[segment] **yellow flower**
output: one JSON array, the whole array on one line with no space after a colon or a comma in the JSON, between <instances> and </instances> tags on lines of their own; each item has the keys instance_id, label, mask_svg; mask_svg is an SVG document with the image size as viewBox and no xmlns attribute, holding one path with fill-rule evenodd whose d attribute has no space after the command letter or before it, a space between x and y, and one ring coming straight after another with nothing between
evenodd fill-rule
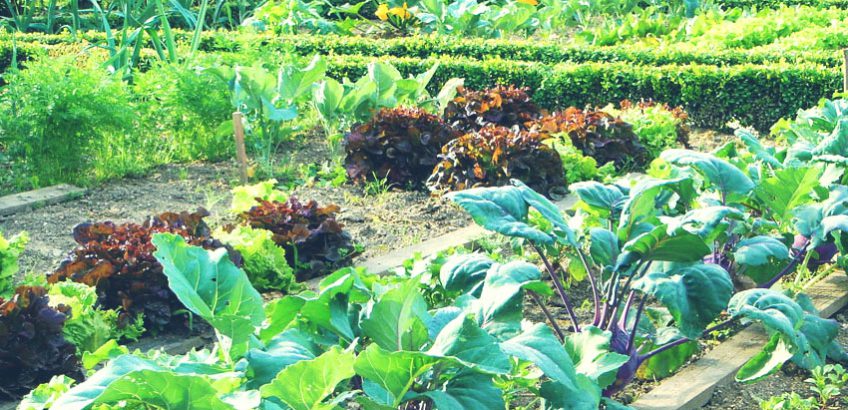
<instances>
[{"instance_id":1,"label":"yellow flower","mask_svg":"<svg viewBox=\"0 0 848 410\"><path fill-rule=\"evenodd\" d=\"M533 6L535 6L539 4L539 1L537 0L517 0L517 2Z\"/></svg>"},{"instance_id":2,"label":"yellow flower","mask_svg":"<svg viewBox=\"0 0 848 410\"><path fill-rule=\"evenodd\" d=\"M389 10L388 13L394 15L398 17L402 20L406 20L412 17L412 14L408 10L408 6L405 2L402 7L395 7Z\"/></svg>"},{"instance_id":3,"label":"yellow flower","mask_svg":"<svg viewBox=\"0 0 848 410\"><path fill-rule=\"evenodd\" d=\"M388 15L389 11L388 6L385 4L380 4L377 9L375 13L375 14L381 21L385 21L388 19Z\"/></svg>"}]
</instances>

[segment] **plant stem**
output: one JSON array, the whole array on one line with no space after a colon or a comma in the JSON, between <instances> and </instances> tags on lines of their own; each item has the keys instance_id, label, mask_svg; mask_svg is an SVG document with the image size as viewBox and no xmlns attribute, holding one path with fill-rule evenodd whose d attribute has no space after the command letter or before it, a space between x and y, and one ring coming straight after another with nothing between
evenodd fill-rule
<instances>
[{"instance_id":1,"label":"plant stem","mask_svg":"<svg viewBox=\"0 0 848 410\"><path fill-rule=\"evenodd\" d=\"M807 253L806 250L800 250L795 256L790 263L773 278L767 282L758 287L767 289L772 287L776 283L783 277L793 271L794 271L800 261L804 259Z\"/></svg>"},{"instance_id":2,"label":"plant stem","mask_svg":"<svg viewBox=\"0 0 848 410\"><path fill-rule=\"evenodd\" d=\"M634 322L633 327L630 333L629 338L627 349L626 351L630 352L634 346L636 333L641 316L644 309L647 298L644 294L638 306L636 313Z\"/></svg>"},{"instance_id":3,"label":"plant stem","mask_svg":"<svg viewBox=\"0 0 848 410\"><path fill-rule=\"evenodd\" d=\"M566 309L572 322L575 332L580 332L578 321L572 305L558 276L555 269L541 250L536 244L531 244L534 249L540 256L545 266Z\"/></svg>"},{"instance_id":4,"label":"plant stem","mask_svg":"<svg viewBox=\"0 0 848 410\"><path fill-rule=\"evenodd\" d=\"M687 342L691 341L693 340L685 337L668 343L662 346L651 351L644 355L640 355L640 360L644 361L655 355L672 348ZM703 337L714 331L720 330L731 325L731 324L735 322L735 318L730 318L730 319L711 327L707 329L702 332L701 337Z\"/></svg>"},{"instance_id":5,"label":"plant stem","mask_svg":"<svg viewBox=\"0 0 848 410\"><path fill-rule=\"evenodd\" d=\"M564 342L565 338L565 334L557 323L555 319L539 296L534 292L528 291L529 294L534 301L540 308L550 323L559 338L560 342Z\"/></svg>"},{"instance_id":6,"label":"plant stem","mask_svg":"<svg viewBox=\"0 0 848 410\"><path fill-rule=\"evenodd\" d=\"M597 285L592 271L582 250L578 248L576 251L587 273L591 287L592 292L594 309L594 313L593 324L598 325L595 323L599 320L600 306L599 308L600 300Z\"/></svg>"}]
</instances>

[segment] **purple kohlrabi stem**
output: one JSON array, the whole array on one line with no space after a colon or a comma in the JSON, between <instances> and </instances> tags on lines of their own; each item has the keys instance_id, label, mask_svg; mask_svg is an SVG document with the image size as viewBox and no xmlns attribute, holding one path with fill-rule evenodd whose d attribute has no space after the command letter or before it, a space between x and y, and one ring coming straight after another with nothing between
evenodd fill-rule
<instances>
[{"instance_id":1,"label":"purple kohlrabi stem","mask_svg":"<svg viewBox=\"0 0 848 410\"><path fill-rule=\"evenodd\" d=\"M528 291L529 294L534 301L540 308L550 323L559 338L560 342L564 342L565 338L565 335L553 316L547 308L544 303L538 295L534 292Z\"/></svg>"},{"instance_id":2,"label":"purple kohlrabi stem","mask_svg":"<svg viewBox=\"0 0 848 410\"><path fill-rule=\"evenodd\" d=\"M633 327L630 333L627 348L627 352L632 351L634 344L639 322L646 303L647 297L643 296L641 299L636 312Z\"/></svg>"},{"instance_id":3,"label":"purple kohlrabi stem","mask_svg":"<svg viewBox=\"0 0 848 410\"><path fill-rule=\"evenodd\" d=\"M758 287L768 289L776 283L783 277L793 271L794 271L798 264L805 258L807 253L806 248L809 243L808 239L804 244L802 248L798 251L789 264L777 274L777 275L767 282Z\"/></svg>"},{"instance_id":4,"label":"purple kohlrabi stem","mask_svg":"<svg viewBox=\"0 0 848 410\"><path fill-rule=\"evenodd\" d=\"M651 357L692 340L684 337L668 343L645 354L639 356L640 358L640 362L643 362ZM735 318L730 318L730 319L711 327L702 332L701 337L705 336L712 332L728 327L735 322Z\"/></svg>"},{"instance_id":5,"label":"purple kohlrabi stem","mask_svg":"<svg viewBox=\"0 0 848 410\"><path fill-rule=\"evenodd\" d=\"M597 326L597 323L600 319L600 300L598 292L597 284L595 280L594 275L592 271L582 250L578 248L576 251L580 260L586 271L591 287L593 299L594 311L593 324Z\"/></svg>"},{"instance_id":6,"label":"purple kohlrabi stem","mask_svg":"<svg viewBox=\"0 0 848 410\"><path fill-rule=\"evenodd\" d=\"M578 321L572 305L558 276L555 269L539 247L533 244L533 247L540 256L554 284L558 294L562 300L572 322L575 332L579 332L580 330Z\"/></svg>"}]
</instances>

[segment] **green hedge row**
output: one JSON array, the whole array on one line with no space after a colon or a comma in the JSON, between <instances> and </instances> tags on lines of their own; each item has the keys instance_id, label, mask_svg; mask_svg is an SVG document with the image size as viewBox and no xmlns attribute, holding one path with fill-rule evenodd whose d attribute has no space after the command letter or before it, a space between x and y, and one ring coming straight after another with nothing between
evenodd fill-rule
<instances>
[{"instance_id":1,"label":"green hedge row","mask_svg":"<svg viewBox=\"0 0 848 410\"><path fill-rule=\"evenodd\" d=\"M493 58L548 63L623 62L648 65L690 64L717 65L767 64L785 62L793 63L807 62L838 68L842 63L842 56L839 50L812 50L801 52L787 52L736 50L702 50L689 45L678 45L664 48L623 46L578 46L538 40L469 39L440 36L434 37L418 36L376 40L372 38L333 35L279 36L244 34L227 31L214 31L203 34L200 49L208 52L239 51L246 47L253 49L258 47L270 52L290 51L301 55L316 54L329 54L425 58L446 55L484 60ZM71 40L70 36L34 34L19 35L18 42L52 45L68 44ZM92 41L103 41L103 33L89 32L81 36ZM187 43L191 33L178 30L177 38Z\"/></svg>"},{"instance_id":2,"label":"green hedge row","mask_svg":"<svg viewBox=\"0 0 848 410\"><path fill-rule=\"evenodd\" d=\"M237 35L218 32L204 36L201 49L208 51L237 51L244 47L261 47L269 51L293 51L302 55L319 53L326 54L407 57L422 58L446 55L484 60L492 58L549 63L623 62L650 65L686 64L723 65L764 64L783 62L809 62L835 67L842 65L841 53L837 50L819 50L799 52L786 52L735 50L702 50L688 45L677 45L664 47L600 46L572 45L540 40L470 39L447 37L426 37L418 36L376 40L372 38L330 35L317 36L289 36Z\"/></svg>"},{"instance_id":3,"label":"green hedge row","mask_svg":"<svg viewBox=\"0 0 848 410\"><path fill-rule=\"evenodd\" d=\"M684 106L696 126L715 129L727 129L728 122L735 121L765 131L780 118L792 116L800 109L814 105L820 98L829 97L841 88L841 72L837 69L829 69L814 65L796 65L782 64L770 66L743 65L728 67L693 65L651 67L620 63L561 64L551 65L501 60L480 61L460 58L431 58L427 59L384 57L379 60L389 62L406 74L419 73L438 61L440 65L432 84L440 85L452 77L463 77L468 87L481 88L497 84L512 84L529 87L535 101L544 108L554 109L572 106L601 105L626 99L637 100L643 98ZM328 58L331 76L357 78L365 73L366 64L375 58L364 56L332 56Z\"/></svg>"},{"instance_id":4,"label":"green hedge row","mask_svg":"<svg viewBox=\"0 0 848 410\"><path fill-rule=\"evenodd\" d=\"M725 130L728 121L737 120L765 131L778 119L794 115L798 110L815 104L819 99L830 96L841 88L841 69L807 63L758 65L746 64L730 66L701 65L697 64L652 66L635 65L627 62L575 63L550 64L499 59L480 60L463 57L437 56L425 58L380 56L378 60L390 62L407 74L422 72L438 61L441 65L431 84L436 88L452 77L465 78L467 87L483 88L498 84L513 84L530 88L535 100L544 108L553 109L571 106L602 105L624 99L651 99L685 107L696 126ZM330 76L357 78L363 74L368 63L377 59L373 56L361 55L329 55ZM22 60L34 53L68 54L77 53L86 46L77 44L42 46L18 43L18 58ZM0 70L5 70L10 60L10 43L0 43Z\"/></svg>"},{"instance_id":5,"label":"green hedge row","mask_svg":"<svg viewBox=\"0 0 848 410\"><path fill-rule=\"evenodd\" d=\"M716 0L716 3L720 5L724 8L749 8L756 7L757 9L776 8L784 6L796 6L801 5L825 8L834 7L842 9L848 9L848 0Z\"/></svg>"}]
</instances>

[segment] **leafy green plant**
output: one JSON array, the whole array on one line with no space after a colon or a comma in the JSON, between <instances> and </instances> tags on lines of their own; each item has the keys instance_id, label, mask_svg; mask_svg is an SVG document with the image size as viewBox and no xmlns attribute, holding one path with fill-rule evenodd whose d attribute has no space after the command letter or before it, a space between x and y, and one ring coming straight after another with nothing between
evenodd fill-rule
<instances>
[{"instance_id":1,"label":"leafy green plant","mask_svg":"<svg viewBox=\"0 0 848 410\"><path fill-rule=\"evenodd\" d=\"M3 76L7 84L0 100L0 144L5 146L12 163L13 173L19 177L14 183L22 189L46 186L63 182L89 183L105 175L122 175L143 165L137 162L121 160L127 148L125 141L135 141L135 108L127 86L104 71L90 67L79 67L71 59L41 59L28 62L25 70L11 70Z\"/></svg>"},{"instance_id":2,"label":"leafy green plant","mask_svg":"<svg viewBox=\"0 0 848 410\"><path fill-rule=\"evenodd\" d=\"M488 125L500 126L508 128L516 126L522 129L526 129L526 124L541 117L541 111L533 102L528 94L528 89L521 89L510 86L498 86L493 88L480 91L469 90L462 87L458 89L459 95L448 103L444 112L445 121L452 127L465 133L477 131Z\"/></svg>"},{"instance_id":3,"label":"leafy green plant","mask_svg":"<svg viewBox=\"0 0 848 410\"><path fill-rule=\"evenodd\" d=\"M161 266L152 255L154 249L151 239L155 233L166 232L178 234L188 239L190 243L212 248L222 247L221 243L211 238L211 231L203 220L209 213L202 209L194 213L183 212L179 214L167 212L150 218L142 224L131 223L115 224L111 222L83 223L74 227L73 236L78 245L48 278L49 282L72 281L96 287L99 306L108 309L119 309L118 327L133 326L139 316L143 317L145 329L154 333L167 329L180 329L185 327L185 321L181 321L177 312L182 308L179 302L169 290ZM233 252L234 259L239 260L238 254Z\"/></svg>"},{"instance_id":4,"label":"leafy green plant","mask_svg":"<svg viewBox=\"0 0 848 410\"><path fill-rule=\"evenodd\" d=\"M253 207L257 205L257 200L276 202L283 202L288 199L288 195L284 192L277 190L276 188L278 181L274 179L271 179L251 185L243 185L232 188L232 199L230 212L237 214L249 211Z\"/></svg>"},{"instance_id":5,"label":"leafy green plant","mask_svg":"<svg viewBox=\"0 0 848 410\"><path fill-rule=\"evenodd\" d=\"M332 136L340 130L351 128L352 124L368 122L381 108L393 108L400 105L413 105L434 112L441 113L447 104L454 96L458 87L462 85L462 80L453 78L447 81L436 96L430 96L426 89L439 67L437 63L425 72L405 79L394 65L382 62L371 62L366 66L367 73L354 82L346 78L341 83L331 78L326 78L315 87L312 101L328 135Z\"/></svg>"},{"instance_id":6,"label":"leafy green plant","mask_svg":"<svg viewBox=\"0 0 848 410\"><path fill-rule=\"evenodd\" d=\"M254 287L262 291L280 291L287 294L294 286L294 274L286 259L286 253L284 249L276 244L273 239L273 234L269 231L261 229L255 229L245 226L236 226L229 232L222 230L216 231L214 236L240 253L245 262L243 268Z\"/></svg>"},{"instance_id":7,"label":"leafy green plant","mask_svg":"<svg viewBox=\"0 0 848 410\"><path fill-rule=\"evenodd\" d=\"M69 308L62 306L56 308L50 307L46 289L37 287L19 287L10 299L0 298L0 371L0 395L7 399L17 399L21 396L41 383L47 382L55 375L63 374L76 379L82 379L81 368L75 346L63 336L63 326L69 315Z\"/></svg>"},{"instance_id":8,"label":"leafy green plant","mask_svg":"<svg viewBox=\"0 0 848 410\"><path fill-rule=\"evenodd\" d=\"M606 164L612 162L618 171L643 167L649 161L648 153L633 130L632 125L603 111L584 111L574 107L570 107L563 111L557 112L539 119L529 125L532 129L545 135L546 138L563 139L586 156L591 157L600 164Z\"/></svg>"},{"instance_id":9,"label":"leafy green plant","mask_svg":"<svg viewBox=\"0 0 848 410\"><path fill-rule=\"evenodd\" d=\"M314 200L303 203L292 195L284 202L264 200L257 197L254 206L239 215L240 223L252 228L270 231L274 242L285 250L285 256L289 266L293 268L297 279L301 281L325 274L344 265L357 253L350 234L343 230L343 225L336 221L336 213L341 209L336 205L319 206Z\"/></svg>"},{"instance_id":10,"label":"leafy green plant","mask_svg":"<svg viewBox=\"0 0 848 410\"><path fill-rule=\"evenodd\" d=\"M144 332L143 319L140 315L123 323L119 323L119 313L115 310L104 310L97 307L98 297L95 288L84 284L71 282L58 282L49 287L48 295L50 306L57 308L64 306L69 309L69 318L64 322L63 332L66 340L74 344L80 356L86 352L93 352L110 340L125 340L136 341Z\"/></svg>"},{"instance_id":11,"label":"leafy green plant","mask_svg":"<svg viewBox=\"0 0 848 410\"><path fill-rule=\"evenodd\" d=\"M546 138L542 134L531 131L514 131L504 127L494 126L487 126L476 132L469 133L447 143L439 156L439 161L427 182L429 188L436 191L461 190L482 186L495 186L507 184L510 178L522 178L531 186L547 195L558 195L564 190L565 184L562 161L558 153L545 143Z\"/></svg>"},{"instance_id":12,"label":"leafy green plant","mask_svg":"<svg viewBox=\"0 0 848 410\"><path fill-rule=\"evenodd\" d=\"M619 104L619 108L615 109L610 105L602 110L620 118L633 126L633 132L638 136L640 141L650 152L652 158L656 158L663 150L681 146L689 148L688 140L690 131L688 121L688 115L682 107L671 108L668 104L658 104L652 101L641 101L634 103L628 100L624 100Z\"/></svg>"},{"instance_id":13,"label":"leafy green plant","mask_svg":"<svg viewBox=\"0 0 848 410\"><path fill-rule=\"evenodd\" d=\"M846 229L842 200L846 187L823 180L819 195L810 194L816 185L801 181L805 178L818 182L821 170L810 166L776 167L762 150L759 156L736 154L731 143L717 153L723 157L683 150L666 150L660 157L667 165L663 179L644 178L631 188L587 182L570 186L581 200L576 207L583 225L576 231L553 204L517 180L512 187L474 189L451 194L451 198L467 210L479 225L507 236L525 241L539 254L577 334L608 333L609 352L625 356L614 368L613 377L598 385L608 395L621 390L644 365L656 374L668 374L670 363L684 363L679 357L683 348L692 352L692 341L739 320L762 322L773 336L762 352L745 364L736 376L738 381L753 382L774 373L788 359L805 369L824 364L827 357L843 360L848 358L834 339L839 328L835 321L820 318L806 295L785 294L767 289L797 268L799 262L829 239ZM565 276L590 279L594 313L591 323L580 323L563 283ZM745 274L761 286L734 294L734 282ZM656 300L662 307L663 315L644 313L647 300ZM778 238L791 237L797 232L806 238L792 249ZM731 319L711 326L726 309ZM556 256L572 261L560 265L550 259ZM745 172L758 172L756 184ZM550 324L558 330L558 323L549 316ZM796 216L786 223L786 212ZM775 238L767 233L783 232Z\"/></svg>"},{"instance_id":14,"label":"leafy green plant","mask_svg":"<svg viewBox=\"0 0 848 410\"><path fill-rule=\"evenodd\" d=\"M393 109L382 109L367 123L357 125L345 135L344 144L346 155L345 161L348 177L356 182L364 182L373 179L386 179L390 185L420 187L427 180L438 160L437 156L444 145L457 136L457 133L447 126L440 118L421 109L400 107Z\"/></svg>"},{"instance_id":15,"label":"leafy green plant","mask_svg":"<svg viewBox=\"0 0 848 410\"><path fill-rule=\"evenodd\" d=\"M29 239L27 232L22 232L6 239L0 232L0 297L7 297L12 294L15 286L16 278L19 268L19 258L23 251Z\"/></svg>"},{"instance_id":16,"label":"leafy green plant","mask_svg":"<svg viewBox=\"0 0 848 410\"><path fill-rule=\"evenodd\" d=\"M228 82L231 93L231 101L234 108L244 114L243 123L251 144L258 156L258 160L265 173L270 174L277 145L292 135L297 128L293 121L299 116L298 104L304 103L308 99L314 83L324 78L327 63L317 54L306 66L295 63L284 64L275 72L268 71L260 63L250 67L235 66L231 69L224 67L219 67L213 70L216 74Z\"/></svg>"},{"instance_id":17,"label":"leafy green plant","mask_svg":"<svg viewBox=\"0 0 848 410\"><path fill-rule=\"evenodd\" d=\"M840 395L848 379L844 368L840 365L827 364L827 365L815 367L812 371L812 377L805 380L806 383L810 384L810 391L816 395L804 398L796 392L786 393L771 398L760 403L760 409L765 410L811 410L823 408L828 408L832 403L833 399Z\"/></svg>"},{"instance_id":18,"label":"leafy green plant","mask_svg":"<svg viewBox=\"0 0 848 410\"><path fill-rule=\"evenodd\" d=\"M197 61L197 65L190 66L169 64L161 62L155 63L145 71L136 73L134 77L133 92L138 105L139 116L146 133L151 133L169 142L163 147L173 152L168 156L174 161L218 160L234 156L232 138L231 115L232 111L227 84L211 72L218 63L210 58Z\"/></svg>"}]
</instances>

